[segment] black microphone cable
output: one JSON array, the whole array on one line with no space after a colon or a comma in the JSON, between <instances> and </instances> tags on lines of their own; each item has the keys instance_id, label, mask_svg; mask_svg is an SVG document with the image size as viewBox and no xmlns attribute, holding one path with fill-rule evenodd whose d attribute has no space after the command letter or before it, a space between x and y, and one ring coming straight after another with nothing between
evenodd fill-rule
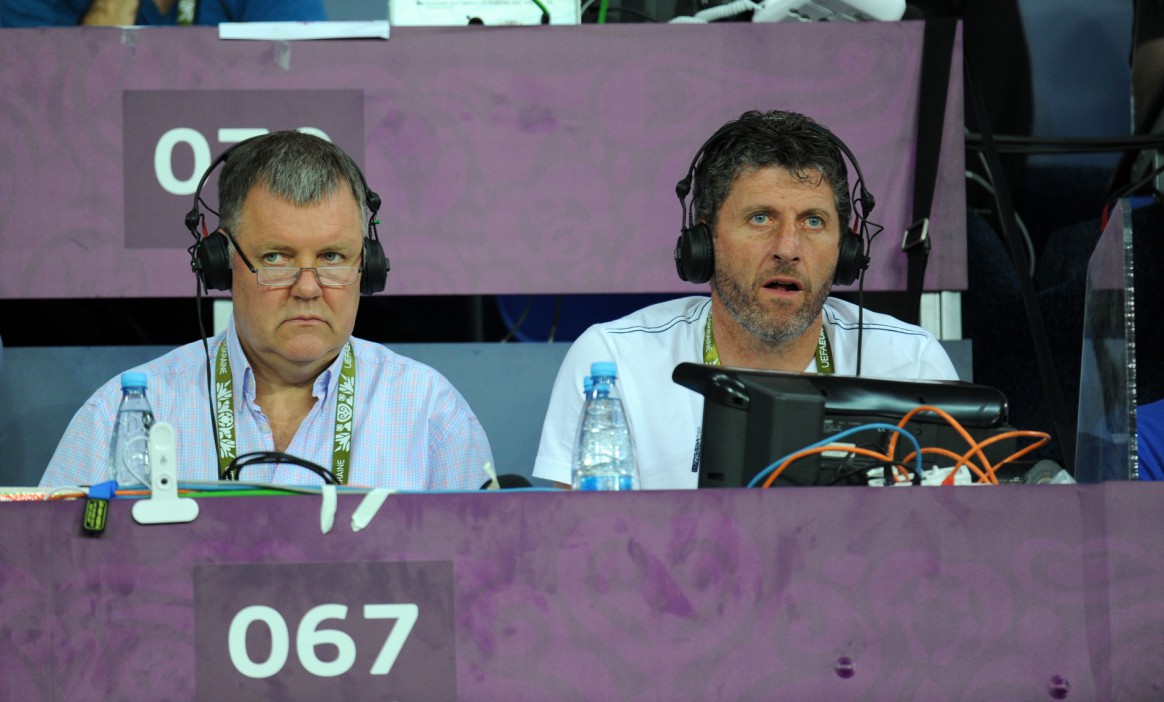
<instances>
[{"instance_id":1,"label":"black microphone cable","mask_svg":"<svg viewBox=\"0 0 1164 702\"><path fill-rule=\"evenodd\" d=\"M258 451L239 455L232 461L223 474L225 480L239 480L242 469L248 466L262 463L289 464L307 469L321 478L325 484L338 485L339 483L332 471L306 459L282 452L272 451Z\"/></svg>"},{"instance_id":2,"label":"black microphone cable","mask_svg":"<svg viewBox=\"0 0 1164 702\"><path fill-rule=\"evenodd\" d=\"M196 316L198 321L199 331L206 358L207 393L211 419L211 424L217 461L220 466L222 453L219 436L216 407L214 400L214 391L215 385L212 370L212 361L203 317L202 304L204 291L201 278L195 275L196 283ZM189 251L193 258L193 245ZM223 478L220 468L220 479ZM225 338L222 343L226 343Z\"/></svg>"}]
</instances>

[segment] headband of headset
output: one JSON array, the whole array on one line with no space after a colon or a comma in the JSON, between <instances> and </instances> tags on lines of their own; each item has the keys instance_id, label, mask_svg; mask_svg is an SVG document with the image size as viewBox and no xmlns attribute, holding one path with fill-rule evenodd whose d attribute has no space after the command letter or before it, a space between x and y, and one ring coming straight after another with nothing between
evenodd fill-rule
<instances>
[{"instance_id":1,"label":"headband of headset","mask_svg":"<svg viewBox=\"0 0 1164 702\"><path fill-rule=\"evenodd\" d=\"M734 120L722 126L700 146L692 160L687 173L676 185L676 194L681 204L683 215L681 233L673 253L678 275L682 280L699 284L708 282L714 273L714 258L712 236L709 224L694 221L694 197L689 204L687 198L691 191L697 169L708 153L714 150L734 132L740 128L740 120ZM840 285L848 285L855 281L869 265L868 248L867 217L875 205L875 200L865 187L863 175L856 158L844 142L826 127L806 118L802 124L824 137L838 149L850 162L856 175L855 189L857 196L854 205L854 224L851 236L842 236L834 282ZM783 119L763 115L759 119Z\"/></svg>"},{"instance_id":2,"label":"headband of headset","mask_svg":"<svg viewBox=\"0 0 1164 702\"><path fill-rule=\"evenodd\" d=\"M229 290L232 282L232 269L230 243L218 229L209 233L199 233L199 226L204 219L200 209L202 190L207 180L217 167L226 162L239 148L270 136L263 134L243 140L229 147L213 160L201 177L195 191L192 209L185 215L185 225L194 238L194 243L188 250L191 256L191 268L207 290ZM368 295L383 291L390 263L378 238L376 217L381 205L381 197L369 188L360 168L354 168L365 193L364 203L370 213L368 226L363 245L363 269L360 285L361 294Z\"/></svg>"}]
</instances>

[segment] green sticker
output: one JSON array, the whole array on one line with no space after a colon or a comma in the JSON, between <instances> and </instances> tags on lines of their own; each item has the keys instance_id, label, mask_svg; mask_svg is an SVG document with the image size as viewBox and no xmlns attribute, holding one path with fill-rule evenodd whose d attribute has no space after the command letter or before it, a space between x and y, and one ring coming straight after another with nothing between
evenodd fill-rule
<instances>
[{"instance_id":1,"label":"green sticker","mask_svg":"<svg viewBox=\"0 0 1164 702\"><path fill-rule=\"evenodd\" d=\"M106 525L108 510L108 501L101 499L87 499L86 504L83 523L83 527L85 531L93 534L99 534L103 532Z\"/></svg>"}]
</instances>

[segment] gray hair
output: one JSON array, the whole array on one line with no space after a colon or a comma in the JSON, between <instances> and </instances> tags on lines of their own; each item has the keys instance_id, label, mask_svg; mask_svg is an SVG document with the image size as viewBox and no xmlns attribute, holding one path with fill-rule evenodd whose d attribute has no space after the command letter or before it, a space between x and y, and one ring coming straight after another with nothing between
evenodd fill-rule
<instances>
[{"instance_id":1,"label":"gray hair","mask_svg":"<svg viewBox=\"0 0 1164 702\"><path fill-rule=\"evenodd\" d=\"M224 164L218 183L220 226L237 235L239 222L247 197L255 186L263 186L273 195L300 206L315 204L338 192L346 185L363 213L366 197L366 186L358 166L344 151L320 137L296 131L279 131L234 146Z\"/></svg>"}]
</instances>

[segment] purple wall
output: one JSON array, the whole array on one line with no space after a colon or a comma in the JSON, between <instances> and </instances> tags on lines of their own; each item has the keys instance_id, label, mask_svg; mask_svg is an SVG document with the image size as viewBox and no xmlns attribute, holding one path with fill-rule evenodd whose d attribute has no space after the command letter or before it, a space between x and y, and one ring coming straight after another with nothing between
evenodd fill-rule
<instances>
[{"instance_id":1,"label":"purple wall","mask_svg":"<svg viewBox=\"0 0 1164 702\"><path fill-rule=\"evenodd\" d=\"M214 155L226 147L217 129L273 129L319 121L362 160L369 183L384 199L380 232L393 265L388 294L431 294L696 291L676 278L670 256L682 219L674 189L699 145L722 123L747 109L779 107L807 112L834 130L856 153L878 204L872 218L885 226L866 284L870 290L904 289L906 260L897 247L910 212L921 34L919 22L803 25L727 23L710 25L399 29L386 41L255 42L218 40L214 28L0 29L0 297L189 296L195 290L184 248L193 241L181 222L193 198L161 191L152 158L162 128L193 128ZM956 51L936 198L928 289L966 288L960 51ZM171 150L171 171L179 179L198 175L195 150L181 145ZM362 115L351 108L353 91L362 91ZM260 89L289 102L255 100ZM346 133L362 124L364 145Z\"/></svg>"},{"instance_id":2,"label":"purple wall","mask_svg":"<svg viewBox=\"0 0 1164 702\"><path fill-rule=\"evenodd\" d=\"M309 596L362 600L401 588L427 587L438 598L449 590L439 564L452 562L457 697L466 700L905 700L1157 700L1164 681L1163 485L1112 483L1090 486L1022 486L900 489L846 488L648 492L628 494L494 493L392 496L367 528L354 534L347 525L360 498L341 497L334 531L320 534L317 497L200 498L201 515L191 524L142 527L130 521L130 501L112 502L108 530L98 539L80 535L83 503L0 504L0 698L18 700L195 699L195 667L208 665L197 642L212 616L205 602L237 602L264 563L280 574L287 564L323 563L320 574L358 568ZM437 574L369 587L364 563L405 562ZM216 565L254 564L249 577L215 588ZM439 648L437 635L420 643ZM310 585L302 574L288 584Z\"/></svg>"}]
</instances>

